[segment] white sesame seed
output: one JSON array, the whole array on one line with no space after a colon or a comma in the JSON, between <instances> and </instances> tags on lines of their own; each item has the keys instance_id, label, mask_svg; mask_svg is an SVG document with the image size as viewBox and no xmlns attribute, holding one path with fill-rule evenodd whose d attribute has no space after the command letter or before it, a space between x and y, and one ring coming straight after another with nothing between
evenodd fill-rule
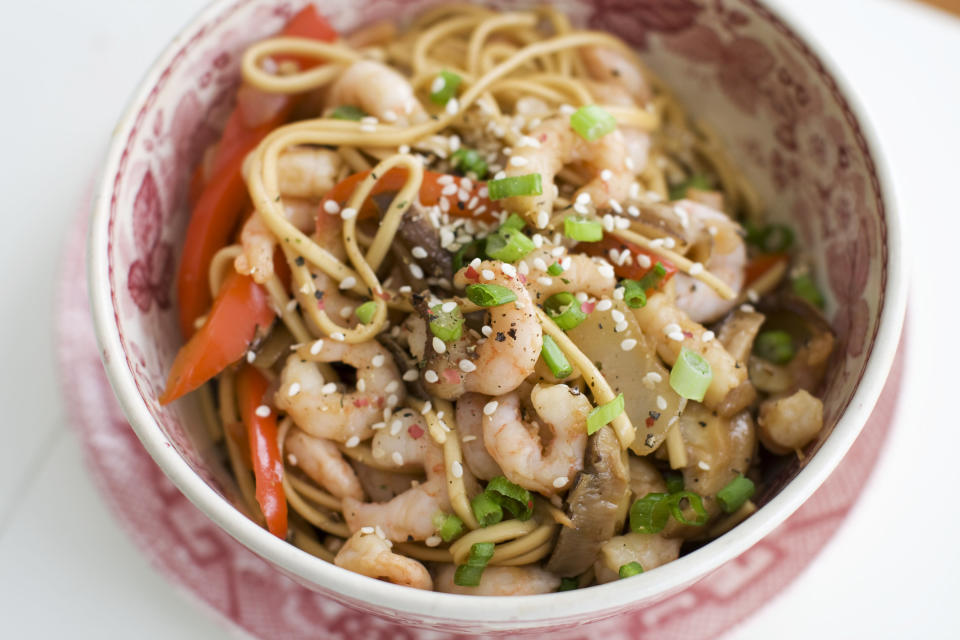
<instances>
[{"instance_id":1,"label":"white sesame seed","mask_svg":"<svg viewBox=\"0 0 960 640\"><path fill-rule=\"evenodd\" d=\"M526 276L529 272L529 266L526 261L522 261L518 264L517 269L518 273Z\"/></svg>"},{"instance_id":2,"label":"white sesame seed","mask_svg":"<svg viewBox=\"0 0 960 640\"><path fill-rule=\"evenodd\" d=\"M559 108L560 113L564 115L571 115L577 111L572 105L566 104L562 104Z\"/></svg>"},{"instance_id":3,"label":"white sesame seed","mask_svg":"<svg viewBox=\"0 0 960 640\"><path fill-rule=\"evenodd\" d=\"M532 262L533 262L533 267L541 271L547 271L547 264L543 259L539 257L535 257Z\"/></svg>"},{"instance_id":4,"label":"white sesame seed","mask_svg":"<svg viewBox=\"0 0 960 640\"><path fill-rule=\"evenodd\" d=\"M329 395L335 393L337 390L337 385L332 382L327 383L321 387L321 393L324 395Z\"/></svg>"},{"instance_id":5,"label":"white sesame seed","mask_svg":"<svg viewBox=\"0 0 960 640\"><path fill-rule=\"evenodd\" d=\"M676 242L674 238L669 236L663 239L663 246L668 249L672 249L676 247Z\"/></svg>"},{"instance_id":6,"label":"white sesame seed","mask_svg":"<svg viewBox=\"0 0 960 640\"><path fill-rule=\"evenodd\" d=\"M479 267L481 263L481 262L480 258L475 258L470 262L470 266L474 267L475 269Z\"/></svg>"},{"instance_id":7,"label":"white sesame seed","mask_svg":"<svg viewBox=\"0 0 960 640\"><path fill-rule=\"evenodd\" d=\"M540 210L537 215L536 223L538 228L544 228L548 225L550 216L546 210Z\"/></svg>"},{"instance_id":8,"label":"white sesame seed","mask_svg":"<svg viewBox=\"0 0 960 640\"><path fill-rule=\"evenodd\" d=\"M703 272L704 268L702 263L698 262L694 262L690 267L689 272L690 275L697 275Z\"/></svg>"},{"instance_id":9,"label":"white sesame seed","mask_svg":"<svg viewBox=\"0 0 960 640\"><path fill-rule=\"evenodd\" d=\"M271 410L269 406L265 405L259 405L255 410L255 415L264 418L271 416Z\"/></svg>"},{"instance_id":10,"label":"white sesame seed","mask_svg":"<svg viewBox=\"0 0 960 640\"><path fill-rule=\"evenodd\" d=\"M384 392L388 393L392 393L396 391L399 387L399 381L393 380L385 386Z\"/></svg>"},{"instance_id":11,"label":"white sesame seed","mask_svg":"<svg viewBox=\"0 0 960 640\"><path fill-rule=\"evenodd\" d=\"M528 165L528 159L522 156L516 155L510 158L509 165L517 167L522 167Z\"/></svg>"},{"instance_id":12,"label":"white sesame seed","mask_svg":"<svg viewBox=\"0 0 960 640\"><path fill-rule=\"evenodd\" d=\"M342 319L347 319L351 315L353 311L353 307L348 305L340 309L339 314Z\"/></svg>"},{"instance_id":13,"label":"white sesame seed","mask_svg":"<svg viewBox=\"0 0 960 640\"><path fill-rule=\"evenodd\" d=\"M681 331L679 324L675 323L669 323L664 329L664 333L669 335L671 333Z\"/></svg>"},{"instance_id":14,"label":"white sesame seed","mask_svg":"<svg viewBox=\"0 0 960 640\"><path fill-rule=\"evenodd\" d=\"M359 436L354 435L347 440L345 444L346 448L351 448L355 447L359 444L360 440Z\"/></svg>"},{"instance_id":15,"label":"white sesame seed","mask_svg":"<svg viewBox=\"0 0 960 640\"><path fill-rule=\"evenodd\" d=\"M398 148L399 153L404 154L408 154L410 151L410 146L405 144L404 145L400 145Z\"/></svg>"},{"instance_id":16,"label":"white sesame seed","mask_svg":"<svg viewBox=\"0 0 960 640\"><path fill-rule=\"evenodd\" d=\"M445 313L450 313L457 308L457 303L454 301L446 301L441 306L441 310Z\"/></svg>"},{"instance_id":17,"label":"white sesame seed","mask_svg":"<svg viewBox=\"0 0 960 640\"><path fill-rule=\"evenodd\" d=\"M371 425L371 429L377 431L375 430L380 430L385 428L386 424L385 422L378 422ZM381 457L383 456L379 456L377 457Z\"/></svg>"},{"instance_id":18,"label":"white sesame seed","mask_svg":"<svg viewBox=\"0 0 960 640\"><path fill-rule=\"evenodd\" d=\"M573 205L574 210L578 213L582 215L587 215L590 213L589 208L585 205L578 202Z\"/></svg>"},{"instance_id":19,"label":"white sesame seed","mask_svg":"<svg viewBox=\"0 0 960 640\"><path fill-rule=\"evenodd\" d=\"M610 200L609 203L610 207L617 213L619 214L623 212L623 208L619 201L615 200Z\"/></svg>"},{"instance_id":20,"label":"white sesame seed","mask_svg":"<svg viewBox=\"0 0 960 640\"><path fill-rule=\"evenodd\" d=\"M504 274L510 277L515 277L517 273L516 268L512 265L508 263L502 263L501 269Z\"/></svg>"},{"instance_id":21,"label":"white sesame seed","mask_svg":"<svg viewBox=\"0 0 960 640\"><path fill-rule=\"evenodd\" d=\"M600 264L597 269L598 274L605 278L613 278L615 274L612 266L608 264Z\"/></svg>"},{"instance_id":22,"label":"white sesame seed","mask_svg":"<svg viewBox=\"0 0 960 640\"><path fill-rule=\"evenodd\" d=\"M425 380L430 383L436 383L439 378L438 374L432 369L425 370L424 376Z\"/></svg>"},{"instance_id":23,"label":"white sesame seed","mask_svg":"<svg viewBox=\"0 0 960 640\"><path fill-rule=\"evenodd\" d=\"M711 466L706 462L702 460L698 461L697 465L701 470L708 471L711 469Z\"/></svg>"},{"instance_id":24,"label":"white sesame seed","mask_svg":"<svg viewBox=\"0 0 960 640\"><path fill-rule=\"evenodd\" d=\"M345 334L341 332L335 332L330 335L330 338L336 341L341 342L345 340Z\"/></svg>"},{"instance_id":25,"label":"white sesame seed","mask_svg":"<svg viewBox=\"0 0 960 640\"><path fill-rule=\"evenodd\" d=\"M493 280L495 276L494 272L489 269L485 269L481 271L481 277L485 280Z\"/></svg>"},{"instance_id":26,"label":"white sesame seed","mask_svg":"<svg viewBox=\"0 0 960 640\"><path fill-rule=\"evenodd\" d=\"M451 466L451 475L456 478L461 478L463 475L463 467L461 461L455 460Z\"/></svg>"},{"instance_id":27,"label":"white sesame seed","mask_svg":"<svg viewBox=\"0 0 960 640\"><path fill-rule=\"evenodd\" d=\"M618 309L611 309L611 316L616 323L622 322L625 318L625 314Z\"/></svg>"},{"instance_id":28,"label":"white sesame seed","mask_svg":"<svg viewBox=\"0 0 960 640\"><path fill-rule=\"evenodd\" d=\"M416 246L411 249L411 253L413 257L419 259L426 258L428 254L424 248L420 246Z\"/></svg>"},{"instance_id":29,"label":"white sesame seed","mask_svg":"<svg viewBox=\"0 0 960 640\"><path fill-rule=\"evenodd\" d=\"M488 416L493 414L497 409L499 405L498 401L492 400L485 404L483 409L483 413Z\"/></svg>"},{"instance_id":30,"label":"white sesame seed","mask_svg":"<svg viewBox=\"0 0 960 640\"><path fill-rule=\"evenodd\" d=\"M366 383L365 379L361 378L358 378L356 384L356 390L362 393L366 391Z\"/></svg>"},{"instance_id":31,"label":"white sesame seed","mask_svg":"<svg viewBox=\"0 0 960 640\"><path fill-rule=\"evenodd\" d=\"M357 210L354 208L348 207L343 209L340 213L341 218L344 220L349 220L355 218L357 214Z\"/></svg>"},{"instance_id":32,"label":"white sesame seed","mask_svg":"<svg viewBox=\"0 0 960 640\"><path fill-rule=\"evenodd\" d=\"M384 365L385 361L385 356L382 354L375 354L371 360L372 367L378 368Z\"/></svg>"},{"instance_id":33,"label":"white sesame seed","mask_svg":"<svg viewBox=\"0 0 960 640\"><path fill-rule=\"evenodd\" d=\"M398 290L399 293L403 294L407 294L412 293L412 288L408 285L402 285Z\"/></svg>"},{"instance_id":34,"label":"white sesame seed","mask_svg":"<svg viewBox=\"0 0 960 640\"><path fill-rule=\"evenodd\" d=\"M715 337L714 331L706 330L701 336L701 341L705 343L712 341Z\"/></svg>"},{"instance_id":35,"label":"white sesame seed","mask_svg":"<svg viewBox=\"0 0 960 640\"><path fill-rule=\"evenodd\" d=\"M636 262L639 267L646 269L652 267L652 261L650 257L645 254L638 254L636 257Z\"/></svg>"},{"instance_id":36,"label":"white sesame seed","mask_svg":"<svg viewBox=\"0 0 960 640\"><path fill-rule=\"evenodd\" d=\"M489 337L491 336L493 332L492 327L488 326L489 325L485 325L481 327L481 332L485 337Z\"/></svg>"},{"instance_id":37,"label":"white sesame seed","mask_svg":"<svg viewBox=\"0 0 960 640\"><path fill-rule=\"evenodd\" d=\"M755 311L755 309L752 305L748 304L744 304L740 306L740 310L745 312L747 313L751 313Z\"/></svg>"},{"instance_id":38,"label":"white sesame seed","mask_svg":"<svg viewBox=\"0 0 960 640\"><path fill-rule=\"evenodd\" d=\"M318 339L312 344L309 350L311 355L318 355L322 349L324 342L322 339Z\"/></svg>"},{"instance_id":39,"label":"white sesame seed","mask_svg":"<svg viewBox=\"0 0 960 640\"><path fill-rule=\"evenodd\" d=\"M451 98L447 103L445 107L446 113L450 115L455 115L459 110L459 101L455 98Z\"/></svg>"},{"instance_id":40,"label":"white sesame seed","mask_svg":"<svg viewBox=\"0 0 960 640\"><path fill-rule=\"evenodd\" d=\"M433 81L431 85L431 92L435 93L439 92L443 90L446 84L446 80L442 75L438 75Z\"/></svg>"},{"instance_id":41,"label":"white sesame seed","mask_svg":"<svg viewBox=\"0 0 960 640\"><path fill-rule=\"evenodd\" d=\"M613 294L613 298L616 300L624 300L625 291L624 287L619 287L619 286L614 289Z\"/></svg>"},{"instance_id":42,"label":"white sesame seed","mask_svg":"<svg viewBox=\"0 0 960 640\"><path fill-rule=\"evenodd\" d=\"M620 346L623 351L630 351L635 348L637 344L637 340L632 338L628 338L621 342Z\"/></svg>"},{"instance_id":43,"label":"white sesame seed","mask_svg":"<svg viewBox=\"0 0 960 640\"><path fill-rule=\"evenodd\" d=\"M625 159L625 164L626 168L630 171L634 171L635 169L635 164L632 158L633 157L627 156Z\"/></svg>"},{"instance_id":44,"label":"white sesame seed","mask_svg":"<svg viewBox=\"0 0 960 640\"><path fill-rule=\"evenodd\" d=\"M685 337L682 331L676 331L668 334L668 338L675 341L683 341Z\"/></svg>"},{"instance_id":45,"label":"white sesame seed","mask_svg":"<svg viewBox=\"0 0 960 640\"><path fill-rule=\"evenodd\" d=\"M425 415L431 411L432 407L432 404L428 399L423 406L420 411L421 415Z\"/></svg>"},{"instance_id":46,"label":"white sesame seed","mask_svg":"<svg viewBox=\"0 0 960 640\"><path fill-rule=\"evenodd\" d=\"M451 182L451 183L443 187L441 191L441 195L448 196L456 194L459 188L456 183Z\"/></svg>"},{"instance_id":47,"label":"white sesame seed","mask_svg":"<svg viewBox=\"0 0 960 640\"><path fill-rule=\"evenodd\" d=\"M536 248L541 248L544 242L544 238L540 233L535 233L531 238Z\"/></svg>"},{"instance_id":48,"label":"white sesame seed","mask_svg":"<svg viewBox=\"0 0 960 640\"><path fill-rule=\"evenodd\" d=\"M597 303L596 308L599 311L606 311L612 308L612 301L608 299L603 299Z\"/></svg>"},{"instance_id":49,"label":"white sesame seed","mask_svg":"<svg viewBox=\"0 0 960 640\"><path fill-rule=\"evenodd\" d=\"M395 436L399 434L403 426L403 422L400 419L396 419L392 421L390 429L390 435Z\"/></svg>"},{"instance_id":50,"label":"white sesame seed","mask_svg":"<svg viewBox=\"0 0 960 640\"><path fill-rule=\"evenodd\" d=\"M461 359L458 364L461 371L468 373L475 371L477 367L473 362L468 359Z\"/></svg>"},{"instance_id":51,"label":"white sesame seed","mask_svg":"<svg viewBox=\"0 0 960 640\"><path fill-rule=\"evenodd\" d=\"M339 285L339 290L347 290L352 288L357 284L356 278L352 276L348 276L341 281Z\"/></svg>"},{"instance_id":52,"label":"white sesame seed","mask_svg":"<svg viewBox=\"0 0 960 640\"><path fill-rule=\"evenodd\" d=\"M433 535L427 538L426 538L424 542L427 547L437 547L442 541L442 537L435 535Z\"/></svg>"},{"instance_id":53,"label":"white sesame seed","mask_svg":"<svg viewBox=\"0 0 960 640\"><path fill-rule=\"evenodd\" d=\"M629 228L630 224L629 220L627 218L616 216L613 221L615 229L623 230Z\"/></svg>"},{"instance_id":54,"label":"white sesame seed","mask_svg":"<svg viewBox=\"0 0 960 640\"><path fill-rule=\"evenodd\" d=\"M387 407L391 408L396 406L399 402L399 398L396 394L392 394L387 397L386 402Z\"/></svg>"},{"instance_id":55,"label":"white sesame seed","mask_svg":"<svg viewBox=\"0 0 960 640\"><path fill-rule=\"evenodd\" d=\"M603 169L600 174L601 180L605 182L609 182L613 176L612 171L608 169Z\"/></svg>"},{"instance_id":56,"label":"white sesame seed","mask_svg":"<svg viewBox=\"0 0 960 640\"><path fill-rule=\"evenodd\" d=\"M415 369L407 369L402 376L403 380L408 382L416 380L419 376L419 372Z\"/></svg>"},{"instance_id":57,"label":"white sesame seed","mask_svg":"<svg viewBox=\"0 0 960 640\"><path fill-rule=\"evenodd\" d=\"M555 488L562 488L568 484L568 478L560 476L555 478L552 483Z\"/></svg>"},{"instance_id":58,"label":"white sesame seed","mask_svg":"<svg viewBox=\"0 0 960 640\"><path fill-rule=\"evenodd\" d=\"M657 372L651 371L644 375L643 381L645 384L649 382L651 386L657 383L662 382L662 376Z\"/></svg>"},{"instance_id":59,"label":"white sesame seed","mask_svg":"<svg viewBox=\"0 0 960 640\"><path fill-rule=\"evenodd\" d=\"M329 214L334 215L338 214L340 211L340 205L336 201L328 199L324 202L323 207L324 211Z\"/></svg>"},{"instance_id":60,"label":"white sesame seed","mask_svg":"<svg viewBox=\"0 0 960 640\"><path fill-rule=\"evenodd\" d=\"M553 279L549 277L544 276L542 277L537 278L537 282L540 284L544 286L551 286L553 283Z\"/></svg>"},{"instance_id":61,"label":"white sesame seed","mask_svg":"<svg viewBox=\"0 0 960 640\"><path fill-rule=\"evenodd\" d=\"M288 388L287 394L289 398L295 396L301 391L301 385L297 382L293 382Z\"/></svg>"},{"instance_id":62,"label":"white sesame seed","mask_svg":"<svg viewBox=\"0 0 960 640\"><path fill-rule=\"evenodd\" d=\"M634 217L638 217L640 213L638 208L634 205L631 205L627 207L627 211L630 216Z\"/></svg>"},{"instance_id":63,"label":"white sesame seed","mask_svg":"<svg viewBox=\"0 0 960 640\"><path fill-rule=\"evenodd\" d=\"M254 362L256 358L256 353L253 351L248 351L246 354L246 360L249 364L250 363Z\"/></svg>"},{"instance_id":64,"label":"white sesame seed","mask_svg":"<svg viewBox=\"0 0 960 640\"><path fill-rule=\"evenodd\" d=\"M365 535L369 535L374 534L375 531L373 526L365 526L360 529L360 533Z\"/></svg>"},{"instance_id":65,"label":"white sesame seed","mask_svg":"<svg viewBox=\"0 0 960 640\"><path fill-rule=\"evenodd\" d=\"M615 326L614 331L617 333L623 332L627 330L629 326L627 322L624 320L616 323Z\"/></svg>"},{"instance_id":66,"label":"white sesame seed","mask_svg":"<svg viewBox=\"0 0 960 640\"><path fill-rule=\"evenodd\" d=\"M414 263L408 265L409 271L414 278L419 279L423 279L424 273L421 267Z\"/></svg>"},{"instance_id":67,"label":"white sesame seed","mask_svg":"<svg viewBox=\"0 0 960 640\"><path fill-rule=\"evenodd\" d=\"M665 399L662 395L658 395L656 399L656 404L659 410L664 411L667 407L667 403Z\"/></svg>"},{"instance_id":68,"label":"white sesame seed","mask_svg":"<svg viewBox=\"0 0 960 640\"><path fill-rule=\"evenodd\" d=\"M432 340L432 345L435 351L439 354L445 353L447 348L443 340L436 336L434 336Z\"/></svg>"},{"instance_id":69,"label":"white sesame seed","mask_svg":"<svg viewBox=\"0 0 960 640\"><path fill-rule=\"evenodd\" d=\"M575 297L581 304L587 301L589 297L587 293L582 291L575 293Z\"/></svg>"},{"instance_id":70,"label":"white sesame seed","mask_svg":"<svg viewBox=\"0 0 960 640\"><path fill-rule=\"evenodd\" d=\"M294 454L290 453L287 457L289 464L296 466L298 463L298 459Z\"/></svg>"},{"instance_id":71,"label":"white sesame seed","mask_svg":"<svg viewBox=\"0 0 960 640\"><path fill-rule=\"evenodd\" d=\"M555 257L559 257L563 255L566 249L562 246L558 246L553 248L550 252L551 256Z\"/></svg>"},{"instance_id":72,"label":"white sesame seed","mask_svg":"<svg viewBox=\"0 0 960 640\"><path fill-rule=\"evenodd\" d=\"M393 452L391 457L394 464L401 467L404 463L403 457L400 452Z\"/></svg>"},{"instance_id":73,"label":"white sesame seed","mask_svg":"<svg viewBox=\"0 0 960 640\"><path fill-rule=\"evenodd\" d=\"M756 291L751 288L746 290L746 294L751 303L757 303L759 300L759 296Z\"/></svg>"}]
</instances>

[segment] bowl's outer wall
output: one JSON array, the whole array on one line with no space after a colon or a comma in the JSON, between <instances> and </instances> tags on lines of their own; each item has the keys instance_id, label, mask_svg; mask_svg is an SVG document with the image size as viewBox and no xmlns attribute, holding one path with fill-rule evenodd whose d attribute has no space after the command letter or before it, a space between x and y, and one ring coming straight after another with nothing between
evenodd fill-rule
<instances>
[{"instance_id":1,"label":"bowl's outer wall","mask_svg":"<svg viewBox=\"0 0 960 640\"><path fill-rule=\"evenodd\" d=\"M828 313L838 335L838 354L829 372L824 401L827 428L811 453L836 440L832 450L793 464L779 479L781 488L798 476L804 463L822 467L807 474L809 482L753 517L752 542L775 525L816 488L852 441L865 420L891 360L902 311L902 293L890 305L891 278L899 278L899 256L891 229L896 222L863 127L834 78L801 39L763 6L751 1L726 2L594 0L554 3L578 24L613 32L632 44L697 117L711 124L765 204L770 217L793 225L829 300ZM249 43L275 33L301 4L263 0L223 1L210 6L179 36L152 69L116 132L107 163L91 231L91 291L99 338L112 383L139 436L166 472L213 520L304 584L379 614L391 609L398 618L417 624L441 624L449 602L457 602L455 612L471 618L469 599L438 595L428 604L404 590L349 574L271 539L229 505L239 503L235 484L214 453L195 402L187 400L162 408L156 400L181 339L175 323L174 272L189 213L186 196L190 173L226 121L238 83L240 54ZM613 588L597 588L590 604L568 608L555 596L556 607L543 608L543 597L528 599L529 607L484 607L489 627L590 620L680 589L751 541L731 535L661 570L662 580L635 581L634 597L600 597ZM434 2L375 0L361 4L342 0L324 2L323 11L342 32L381 19L413 14ZM878 343L883 352L866 385L861 384ZM385 589L390 599L373 604L366 599ZM826 438L841 421L844 437ZM852 410L845 413L859 387L865 386ZM521 2L497 2L502 7L530 6ZM489 620L491 611L502 611L503 619Z\"/></svg>"}]
</instances>

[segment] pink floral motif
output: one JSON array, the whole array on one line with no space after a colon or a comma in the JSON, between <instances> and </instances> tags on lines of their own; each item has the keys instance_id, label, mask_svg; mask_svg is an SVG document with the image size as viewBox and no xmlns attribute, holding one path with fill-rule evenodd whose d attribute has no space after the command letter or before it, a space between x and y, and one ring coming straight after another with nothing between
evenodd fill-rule
<instances>
[{"instance_id":1,"label":"pink floral motif","mask_svg":"<svg viewBox=\"0 0 960 640\"><path fill-rule=\"evenodd\" d=\"M639 49L647 49L647 36L651 33L668 34L682 32L691 26L702 9L690 0L597 0L593 3L594 11L589 23L592 28L609 31L620 36Z\"/></svg>"},{"instance_id":2,"label":"pink floral motif","mask_svg":"<svg viewBox=\"0 0 960 640\"><path fill-rule=\"evenodd\" d=\"M128 290L136 305L144 312L148 312L153 302L162 310L170 307L170 288L174 271L173 249L171 243L160 240L162 223L161 206L157 185L152 173L148 170L144 177L133 204L132 220L135 246L140 256L131 264L128 274Z\"/></svg>"}]
</instances>

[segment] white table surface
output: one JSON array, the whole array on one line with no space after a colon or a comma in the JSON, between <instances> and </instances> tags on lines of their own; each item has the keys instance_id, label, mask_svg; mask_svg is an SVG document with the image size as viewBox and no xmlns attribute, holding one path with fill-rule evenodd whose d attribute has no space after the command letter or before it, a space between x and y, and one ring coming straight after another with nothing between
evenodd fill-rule
<instances>
[{"instance_id":1,"label":"white table surface","mask_svg":"<svg viewBox=\"0 0 960 640\"><path fill-rule=\"evenodd\" d=\"M117 527L83 467L78 444L58 395L57 376L53 353L54 295L60 245L113 125L142 72L175 32L200 8L203 0L60 2L41 0L6 6L0 25L0 62L3 157L0 184L8 227L0 236L2 314L0 392L5 407L0 448L0 637L213 638L229 636L216 620L160 577ZM955 492L960 423L950 401L958 393L953 364L960 356L949 322L957 317L956 270L952 268L960 226L958 198L949 192L960 180L960 73L960 20L899 0L777 0L774 4L813 33L837 61L877 127L894 176L903 218L929 231L915 236L907 369L898 419L874 474L853 512L818 558L789 588L730 634L728 640L783 638L960 638L960 618L955 610L960 594L960 548L955 540L960 518Z\"/></svg>"}]
</instances>

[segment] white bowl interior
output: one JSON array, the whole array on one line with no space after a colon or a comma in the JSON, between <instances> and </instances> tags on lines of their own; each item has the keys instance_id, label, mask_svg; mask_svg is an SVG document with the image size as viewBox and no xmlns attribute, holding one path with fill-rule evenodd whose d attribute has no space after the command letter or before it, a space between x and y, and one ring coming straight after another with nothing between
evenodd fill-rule
<instances>
[{"instance_id":1,"label":"white bowl interior","mask_svg":"<svg viewBox=\"0 0 960 640\"><path fill-rule=\"evenodd\" d=\"M631 581L629 591L616 583L576 593L495 600L416 592L348 573L281 542L244 518L232 505L238 500L235 484L217 456L191 399L162 408L156 400L181 339L176 327L173 279L177 257L189 214L186 197L189 175L207 144L214 141L229 111L238 84L240 55L247 44L275 33L303 2L283 3L270 0L220 0L201 13L156 61L115 132L92 222L89 273L97 329L107 372L134 428L158 463L188 496L226 530L299 581L354 606L415 624L449 628L455 619L478 620L477 630L583 622L669 594L739 553L779 523L819 485L854 440L880 390L897 344L904 301L896 219L862 121L824 63L795 32L757 2L632 2L625 0L566 0L555 4L580 24L611 31L637 47L650 67L666 80L693 113L712 125L765 203L771 219L794 225L828 297L828 315L838 334L838 354L828 374L824 433L807 459L788 466L777 483L783 490L742 527L686 557ZM436 3L423 0L327 0L321 9L341 31L384 18L409 15ZM533 3L500 1L498 7L523 7Z\"/></svg>"}]
</instances>

